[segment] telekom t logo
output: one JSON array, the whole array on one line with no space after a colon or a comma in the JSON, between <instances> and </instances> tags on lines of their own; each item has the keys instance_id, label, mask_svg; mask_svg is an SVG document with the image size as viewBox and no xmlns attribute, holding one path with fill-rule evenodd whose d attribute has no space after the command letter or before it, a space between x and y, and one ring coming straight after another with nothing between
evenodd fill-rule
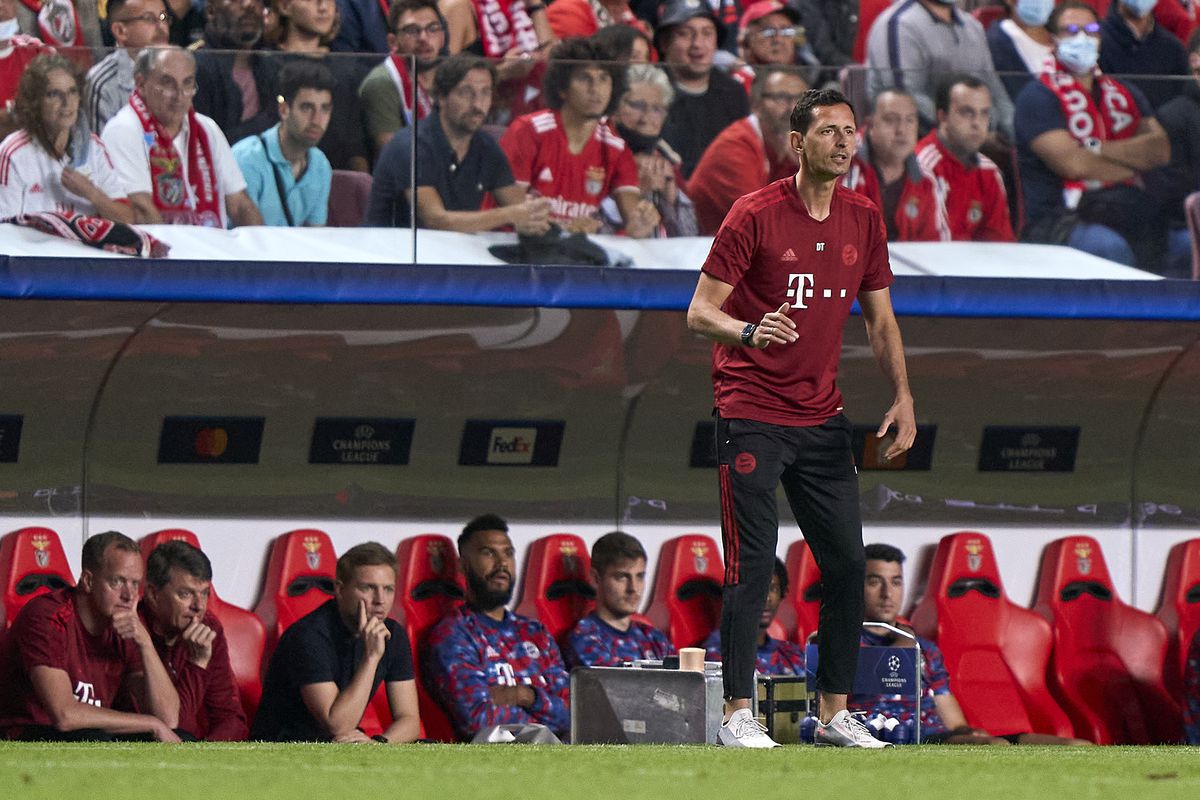
<instances>
[{"instance_id":1,"label":"telekom t logo","mask_svg":"<svg viewBox=\"0 0 1200 800\"><path fill-rule=\"evenodd\" d=\"M101 700L95 696L95 691L94 684L82 681L78 681L74 693L78 702L99 707L102 705Z\"/></svg>"},{"instance_id":2,"label":"telekom t logo","mask_svg":"<svg viewBox=\"0 0 1200 800\"><path fill-rule=\"evenodd\" d=\"M804 300L813 297L814 292L812 288L814 282L814 273L793 273L789 275L787 296L794 301L793 305L803 309L808 308Z\"/></svg>"}]
</instances>

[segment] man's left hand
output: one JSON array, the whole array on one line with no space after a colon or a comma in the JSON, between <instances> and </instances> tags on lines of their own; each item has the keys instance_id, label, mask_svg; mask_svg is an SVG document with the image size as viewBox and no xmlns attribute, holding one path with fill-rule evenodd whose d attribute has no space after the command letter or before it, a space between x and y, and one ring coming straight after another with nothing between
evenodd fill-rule
<instances>
[{"instance_id":1,"label":"man's left hand","mask_svg":"<svg viewBox=\"0 0 1200 800\"><path fill-rule=\"evenodd\" d=\"M908 397L896 400L886 414L876 434L876 439L882 439L887 433L890 427L894 424L896 428L895 439L883 454L883 460L888 461L910 449L915 439L916 431L915 415L912 398Z\"/></svg>"}]
</instances>

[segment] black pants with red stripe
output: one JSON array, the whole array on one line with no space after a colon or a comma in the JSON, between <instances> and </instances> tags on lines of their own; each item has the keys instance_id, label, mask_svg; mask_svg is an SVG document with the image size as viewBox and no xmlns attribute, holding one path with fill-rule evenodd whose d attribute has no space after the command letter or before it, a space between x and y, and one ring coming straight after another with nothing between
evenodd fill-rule
<instances>
[{"instance_id":1,"label":"black pants with red stripe","mask_svg":"<svg viewBox=\"0 0 1200 800\"><path fill-rule=\"evenodd\" d=\"M717 419L717 432L722 514L722 531L726 565L720 634L726 700L752 698L759 622L765 603L777 550L779 525L775 488L781 483L797 522L821 572L821 599L818 636L819 658L817 688L828 693L850 693L854 681L864 609L865 568L857 475L851 448L851 423L840 413L817 427L791 427L739 419Z\"/></svg>"}]
</instances>

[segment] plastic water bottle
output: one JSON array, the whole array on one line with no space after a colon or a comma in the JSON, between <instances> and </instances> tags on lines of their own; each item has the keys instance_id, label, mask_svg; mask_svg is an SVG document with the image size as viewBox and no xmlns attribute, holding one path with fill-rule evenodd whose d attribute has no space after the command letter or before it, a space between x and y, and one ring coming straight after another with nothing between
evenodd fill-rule
<instances>
[{"instance_id":1,"label":"plastic water bottle","mask_svg":"<svg viewBox=\"0 0 1200 800\"><path fill-rule=\"evenodd\" d=\"M801 723L799 731L799 738L802 743L812 744L814 740L814 733L819 720L814 716L807 716Z\"/></svg>"}]
</instances>

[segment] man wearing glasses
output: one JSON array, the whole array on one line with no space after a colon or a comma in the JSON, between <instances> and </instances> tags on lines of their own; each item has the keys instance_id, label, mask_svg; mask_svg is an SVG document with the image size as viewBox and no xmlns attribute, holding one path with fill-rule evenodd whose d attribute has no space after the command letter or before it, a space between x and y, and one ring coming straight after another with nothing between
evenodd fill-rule
<instances>
[{"instance_id":1,"label":"man wearing glasses","mask_svg":"<svg viewBox=\"0 0 1200 800\"><path fill-rule=\"evenodd\" d=\"M126 104L135 87L134 76L134 59L144 47L160 47L168 43L168 18L163 0L109 0L107 10L110 27L117 45L113 52L97 63L86 74L85 114L92 131L101 132L108 121Z\"/></svg>"},{"instance_id":2,"label":"man wearing glasses","mask_svg":"<svg viewBox=\"0 0 1200 800\"><path fill-rule=\"evenodd\" d=\"M445 25L434 0L399 0L390 7L388 18L389 32L387 36L390 55L367 74L358 91L361 99L367 128L377 156L396 131L428 116L433 110L431 92L435 67L445 50L446 38ZM415 59L416 70L415 92L411 67Z\"/></svg>"},{"instance_id":3,"label":"man wearing glasses","mask_svg":"<svg viewBox=\"0 0 1200 800\"><path fill-rule=\"evenodd\" d=\"M797 167L796 157L789 143L790 115L796 103L810 87L799 75L785 68L759 68L752 87L752 114L725 129L706 149L688 184L689 193L695 206L701 235L714 235L736 199L776 181L794 174Z\"/></svg>"},{"instance_id":4,"label":"man wearing glasses","mask_svg":"<svg viewBox=\"0 0 1200 800\"><path fill-rule=\"evenodd\" d=\"M1164 247L1165 231L1156 201L1140 187L1142 173L1168 163L1171 145L1142 91L1104 74L1097 68L1102 30L1094 10L1077 0L1066 0L1053 11L1046 24L1054 38L1055 51L1042 73L1018 94L1017 150L1026 210L1022 241L1063 244L1119 263L1143 265Z\"/></svg>"},{"instance_id":5,"label":"man wearing glasses","mask_svg":"<svg viewBox=\"0 0 1200 800\"><path fill-rule=\"evenodd\" d=\"M809 69L800 73L808 83L816 82L820 70L813 68L822 63L813 50L813 33L824 35L825 21L810 7L802 7L809 13L803 18L799 7L785 4L779 0L759 0L747 7L740 20L738 38L741 56L746 65L731 74L749 93L758 66L773 65L807 65Z\"/></svg>"},{"instance_id":6,"label":"man wearing glasses","mask_svg":"<svg viewBox=\"0 0 1200 800\"><path fill-rule=\"evenodd\" d=\"M175 47L143 49L135 61L135 89L128 104L106 124L102 137L117 170L129 190L129 198L138 222L156 224L166 223L222 227L263 224L262 215L246 193L246 183L224 135L212 119L196 112L191 105L197 89L195 60L190 52Z\"/></svg>"}]
</instances>

